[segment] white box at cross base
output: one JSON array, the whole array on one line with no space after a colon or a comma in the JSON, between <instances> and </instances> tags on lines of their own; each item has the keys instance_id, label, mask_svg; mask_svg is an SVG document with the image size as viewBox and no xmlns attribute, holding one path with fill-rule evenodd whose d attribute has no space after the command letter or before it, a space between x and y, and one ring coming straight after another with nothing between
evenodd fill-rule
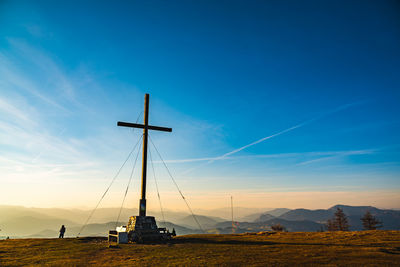
<instances>
[{"instance_id":1,"label":"white box at cross base","mask_svg":"<svg viewBox=\"0 0 400 267\"><path fill-rule=\"evenodd\" d=\"M119 232L127 232L126 226L118 226L120 227L116 227L116 231Z\"/></svg>"}]
</instances>

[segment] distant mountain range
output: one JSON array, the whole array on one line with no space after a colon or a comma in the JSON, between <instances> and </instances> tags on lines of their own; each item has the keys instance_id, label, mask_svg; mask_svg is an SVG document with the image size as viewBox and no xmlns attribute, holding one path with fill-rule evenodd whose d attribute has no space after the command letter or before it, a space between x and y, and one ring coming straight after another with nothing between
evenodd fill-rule
<instances>
[{"instance_id":1,"label":"distant mountain range","mask_svg":"<svg viewBox=\"0 0 400 267\"><path fill-rule=\"evenodd\" d=\"M284 208L278 208L276 209L272 209L257 213L255 213L236 219L239 221L248 222L252 222L260 219L261 216L266 215L266 217L272 216L273 217L278 217L287 212L291 210L290 209ZM262 218L261 220L263 220Z\"/></svg>"},{"instance_id":2,"label":"distant mountain range","mask_svg":"<svg viewBox=\"0 0 400 267\"><path fill-rule=\"evenodd\" d=\"M325 229L325 224L328 219L332 218L337 208L341 208L348 217L351 230L362 230L361 218L368 210L384 224L381 229L390 230L400 230L400 211L379 209L371 206L355 206L337 205L327 209L310 210L306 209L296 209L292 210L283 208L268 210L264 212L249 214L240 218L235 224L234 230L236 233L266 231L271 229L273 224L281 224L289 231L320 231ZM67 228L66 236L73 237L77 235L90 211L71 209L49 209L29 208L14 206L0 206L0 239L5 236L16 237L57 237L59 228L63 223ZM83 230L81 236L106 236L109 229L114 229L116 225L124 225L130 216L138 212L134 209L125 209L121 215L122 220L118 223L114 222L118 209L113 208L97 210L90 222ZM160 214L155 213L150 215L156 216L159 227L175 228L177 234L192 234L201 232L193 216L184 213L168 211L165 215L167 222L162 222ZM232 222L216 216L196 215L196 218L206 233L232 233Z\"/></svg>"},{"instance_id":3,"label":"distant mountain range","mask_svg":"<svg viewBox=\"0 0 400 267\"><path fill-rule=\"evenodd\" d=\"M341 208L348 217L350 226L350 230L362 230L362 223L360 219L365 213L366 211L370 211L372 215L379 219L383 223L383 227L380 229L391 230L400 230L400 211L392 210L386 210L380 209L370 206L355 206L337 205L325 210L321 209L317 210L297 209L289 211L279 216L279 218L291 221L309 220L321 223L325 223L328 219L332 218L337 208Z\"/></svg>"}]
</instances>

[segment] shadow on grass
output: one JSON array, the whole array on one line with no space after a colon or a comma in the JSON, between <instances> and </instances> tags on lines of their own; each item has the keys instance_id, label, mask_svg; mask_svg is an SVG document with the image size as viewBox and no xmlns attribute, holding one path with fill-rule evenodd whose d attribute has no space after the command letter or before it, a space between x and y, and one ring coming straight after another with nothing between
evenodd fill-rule
<instances>
[{"instance_id":1,"label":"shadow on grass","mask_svg":"<svg viewBox=\"0 0 400 267\"><path fill-rule=\"evenodd\" d=\"M299 246L310 246L343 247L382 247L378 244L361 244L363 245L355 244L349 244L327 243L323 243L289 242L283 242L263 241L241 240L215 240L204 238L187 238L183 239L174 239L169 242L175 244L217 244L240 245L248 245L259 246L276 245Z\"/></svg>"},{"instance_id":2,"label":"shadow on grass","mask_svg":"<svg viewBox=\"0 0 400 267\"><path fill-rule=\"evenodd\" d=\"M382 248L378 251L385 253L390 254L395 254L400 255L400 247L395 247L397 248L391 249Z\"/></svg>"},{"instance_id":3,"label":"shadow on grass","mask_svg":"<svg viewBox=\"0 0 400 267\"><path fill-rule=\"evenodd\" d=\"M97 243L97 242L101 243L106 241L109 239L106 237L77 237L79 238L75 238L79 241L83 243Z\"/></svg>"},{"instance_id":4,"label":"shadow on grass","mask_svg":"<svg viewBox=\"0 0 400 267\"><path fill-rule=\"evenodd\" d=\"M280 242L274 241L252 240L244 240L232 239L228 240L199 237L190 237L186 238L175 238L167 242L146 242L139 245L156 245L163 244L167 245L184 244L190 244L227 245L234 245L257 246L269 246L273 245L288 246L309 246L332 247L352 247L356 248L369 247L384 247L384 244L351 244L329 243L321 243L293 242ZM76 239L83 243L103 243L107 242L107 237L81 237ZM397 254L399 253L397 249L393 250L389 250L385 249L385 251L380 251L386 253Z\"/></svg>"},{"instance_id":5,"label":"shadow on grass","mask_svg":"<svg viewBox=\"0 0 400 267\"><path fill-rule=\"evenodd\" d=\"M183 239L172 239L169 243L176 244L221 244L242 245L271 245L282 244L282 243L267 241L259 241L239 240L215 240L204 238L187 238Z\"/></svg>"}]
</instances>

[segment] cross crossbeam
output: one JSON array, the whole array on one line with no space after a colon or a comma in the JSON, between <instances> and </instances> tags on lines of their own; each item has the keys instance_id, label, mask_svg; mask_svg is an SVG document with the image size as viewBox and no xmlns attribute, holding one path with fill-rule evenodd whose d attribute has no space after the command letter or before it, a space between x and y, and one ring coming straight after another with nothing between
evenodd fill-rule
<instances>
[{"instance_id":1,"label":"cross crossbeam","mask_svg":"<svg viewBox=\"0 0 400 267\"><path fill-rule=\"evenodd\" d=\"M172 132L172 128L163 127L157 126L153 126L148 124L149 102L149 94L145 94L144 117L144 124L139 124L126 122L122 122L118 121L117 126L143 129L143 145L142 168L142 186L141 197L139 207L139 216L146 216L146 190L147 168L147 157L148 135L148 130L154 130L168 132Z\"/></svg>"},{"instance_id":2,"label":"cross crossbeam","mask_svg":"<svg viewBox=\"0 0 400 267\"><path fill-rule=\"evenodd\" d=\"M140 128L144 129L146 126L142 124L131 123L125 122L118 122L117 124L118 126L127 127L136 128ZM146 127L150 130L155 130L168 132L172 132L172 128L162 127L149 125Z\"/></svg>"}]
</instances>

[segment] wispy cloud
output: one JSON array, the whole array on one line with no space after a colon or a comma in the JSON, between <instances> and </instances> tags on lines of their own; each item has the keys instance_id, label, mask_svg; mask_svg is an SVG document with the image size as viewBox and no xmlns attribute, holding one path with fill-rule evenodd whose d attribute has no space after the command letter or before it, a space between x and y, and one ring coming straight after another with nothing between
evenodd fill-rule
<instances>
[{"instance_id":1,"label":"wispy cloud","mask_svg":"<svg viewBox=\"0 0 400 267\"><path fill-rule=\"evenodd\" d=\"M0 98L0 111L3 111L8 116L10 116L18 120L22 120L24 123L28 123L32 124L35 122L28 118L27 114L23 112L14 105Z\"/></svg>"},{"instance_id":2,"label":"wispy cloud","mask_svg":"<svg viewBox=\"0 0 400 267\"><path fill-rule=\"evenodd\" d=\"M260 143L272 138L279 136L283 134L304 126L329 115L351 107L363 103L361 102L356 102L352 103L340 106L332 110L325 112L320 115L308 120L296 125L271 135L262 138L256 141L241 147L230 152L224 154L218 157L214 160L212 160L208 163L211 163L216 160L222 159L228 156L232 155L241 151L245 149Z\"/></svg>"},{"instance_id":3,"label":"wispy cloud","mask_svg":"<svg viewBox=\"0 0 400 267\"><path fill-rule=\"evenodd\" d=\"M0 168L10 170L2 173L3 178L14 176L13 170L28 169L39 175L47 172L52 169L63 170L64 174L72 166L78 166L82 162L93 162L89 155L94 153L98 146L89 147L94 143L89 140L78 142L70 136L62 136L66 129L64 118L72 118L80 111L75 108L79 103L74 85L71 78L65 74L62 67L46 53L19 40L13 39L8 39L10 45L9 49L0 51L0 147L2 158L0 162ZM48 118L58 116L57 120L50 120ZM56 167L51 164L64 163ZM96 157L97 162L102 160Z\"/></svg>"},{"instance_id":4,"label":"wispy cloud","mask_svg":"<svg viewBox=\"0 0 400 267\"><path fill-rule=\"evenodd\" d=\"M259 158L295 158L318 157L322 157L314 160L317 160L328 158L345 156L354 155L360 155L371 154L377 151L376 149L367 149L363 150L357 150L335 151L318 151L295 153L286 153L264 154L259 154L239 156L228 156L223 158L217 157L199 158L177 159L168 160L164 160L165 163L175 164L186 163L201 162L205 161L226 160L248 159ZM162 163L161 161L155 160L154 163ZM310 160L310 164L313 161L313 160ZM307 164L308 161L303 164ZM301 166L303 163L299 163Z\"/></svg>"},{"instance_id":5,"label":"wispy cloud","mask_svg":"<svg viewBox=\"0 0 400 267\"><path fill-rule=\"evenodd\" d=\"M44 52L34 48L28 45L24 42L13 38L8 38L9 43L11 44L14 49L18 51L21 56L23 56L26 61L28 61L47 74L47 79L46 81L51 83L54 88L66 98L71 101L75 101L75 91L74 87L68 78L64 73L60 67L51 57L47 56Z\"/></svg>"},{"instance_id":6,"label":"wispy cloud","mask_svg":"<svg viewBox=\"0 0 400 267\"><path fill-rule=\"evenodd\" d=\"M27 75L21 70L15 67L11 60L7 58L4 54L0 53L0 76L2 79L2 87L12 87L18 90L18 91L22 90L42 101L46 104L48 104L54 107L62 110L67 112L67 109L56 100L45 94L40 91L35 83L29 79ZM47 75L47 71L42 74Z\"/></svg>"},{"instance_id":7,"label":"wispy cloud","mask_svg":"<svg viewBox=\"0 0 400 267\"><path fill-rule=\"evenodd\" d=\"M283 134L305 126L311 123L327 116L343 110L347 109L351 107L365 103L365 101L358 101L356 102L355 102L343 105L331 110L324 112L319 115L315 117L293 126L271 135L262 138L258 140L246 145L229 152L217 157L213 158L205 163L193 168L189 169L188 170L183 172L182 175L187 174L199 168L211 163L215 161L222 160L229 156L230 156L255 145L263 142L272 138L279 136Z\"/></svg>"},{"instance_id":8,"label":"wispy cloud","mask_svg":"<svg viewBox=\"0 0 400 267\"><path fill-rule=\"evenodd\" d=\"M337 158L345 157L355 155L363 155L372 154L376 152L378 150L372 149L368 149L370 150L361 150L347 151L343 151L327 156L320 157L316 159L309 160L296 164L297 166L306 165L318 162L329 160Z\"/></svg>"}]
</instances>

